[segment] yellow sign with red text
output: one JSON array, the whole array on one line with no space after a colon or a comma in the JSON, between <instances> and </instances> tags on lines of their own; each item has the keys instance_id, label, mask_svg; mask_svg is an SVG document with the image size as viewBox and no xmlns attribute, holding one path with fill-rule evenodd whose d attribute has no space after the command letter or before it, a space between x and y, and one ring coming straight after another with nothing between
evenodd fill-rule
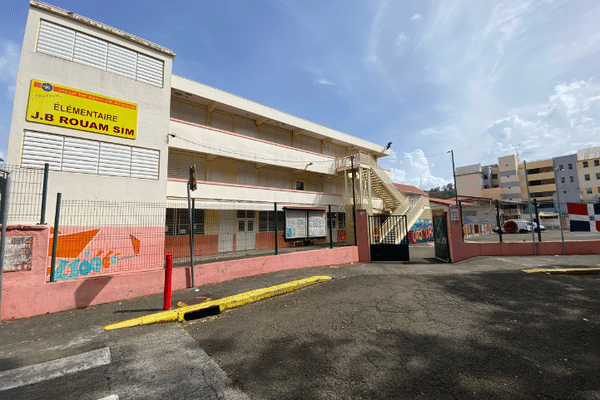
<instances>
[{"instance_id":1,"label":"yellow sign with red text","mask_svg":"<svg viewBox=\"0 0 600 400\"><path fill-rule=\"evenodd\" d=\"M27 111L27 121L35 122L81 130L132 139L136 139L137 119L138 108L137 104L108 97L39 80L32 80Z\"/></svg>"}]
</instances>

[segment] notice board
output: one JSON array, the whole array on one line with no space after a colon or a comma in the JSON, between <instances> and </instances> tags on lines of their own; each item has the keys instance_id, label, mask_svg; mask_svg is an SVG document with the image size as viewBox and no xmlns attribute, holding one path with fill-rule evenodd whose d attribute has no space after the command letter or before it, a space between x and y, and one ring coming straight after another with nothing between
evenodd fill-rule
<instances>
[{"instance_id":1,"label":"notice board","mask_svg":"<svg viewBox=\"0 0 600 400\"><path fill-rule=\"evenodd\" d=\"M327 237L327 214L325 210L318 209L284 208L285 216L285 240L296 240Z\"/></svg>"}]
</instances>

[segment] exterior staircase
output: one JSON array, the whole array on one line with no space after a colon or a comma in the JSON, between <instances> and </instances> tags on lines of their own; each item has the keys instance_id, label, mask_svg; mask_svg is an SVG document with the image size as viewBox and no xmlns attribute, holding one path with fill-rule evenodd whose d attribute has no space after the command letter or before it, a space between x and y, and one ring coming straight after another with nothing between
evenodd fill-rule
<instances>
[{"instance_id":1,"label":"exterior staircase","mask_svg":"<svg viewBox=\"0 0 600 400\"><path fill-rule=\"evenodd\" d=\"M410 200L399 192L388 175L368 153L358 152L349 156L336 159L336 170L343 170L359 169L359 182L356 182L359 198L357 205L364 206L372 212L371 195L370 191L382 200L384 208L388 215L405 215L408 229L414 225L428 205L428 198L422 197L412 204ZM389 218L381 227L379 234L380 241L399 243L409 233L404 231L404 225L399 219Z\"/></svg>"}]
</instances>

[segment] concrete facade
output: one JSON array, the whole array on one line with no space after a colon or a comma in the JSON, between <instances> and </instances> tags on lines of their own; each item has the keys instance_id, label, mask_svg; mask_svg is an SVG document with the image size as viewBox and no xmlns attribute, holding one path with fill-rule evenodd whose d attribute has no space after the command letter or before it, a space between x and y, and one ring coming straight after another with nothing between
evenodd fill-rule
<instances>
[{"instance_id":1,"label":"concrete facade","mask_svg":"<svg viewBox=\"0 0 600 400\"><path fill-rule=\"evenodd\" d=\"M27 150L24 145L26 132L39 132L60 141L68 138L76 143L77 138L86 140L85 146L115 145L147 151L158 152L159 162L156 168L156 175L151 178L136 178L111 175L98 170L94 173L78 173L76 165L67 173L66 162L51 162L47 151L38 158L43 167L43 161L50 162L52 172L49 184L49 198L55 198L57 192L61 192L65 198L109 200L150 201L163 201L166 184L168 147L164 139L169 123L171 66L174 56L172 51L96 22L43 3L32 1L25 31L17 79L7 158L7 165L21 165ZM131 103L137 104L137 117L136 136L134 140L67 127L51 125L43 120L32 122L26 114L34 79ZM62 57L42 52L40 46L40 30L43 23L52 28L62 29L60 40L77 35L87 40L96 40L95 45L113 45L117 48L155 60L163 66L161 87L146 83L84 63L89 60L73 61L73 49L70 55ZM90 150L89 158L99 157ZM62 105L67 106L70 99L65 99ZM77 115L71 113L69 120ZM47 96L55 96L51 91Z\"/></svg>"},{"instance_id":2,"label":"concrete facade","mask_svg":"<svg viewBox=\"0 0 600 400\"><path fill-rule=\"evenodd\" d=\"M584 202L596 202L600 201L600 147L594 147L577 151L577 172L579 180L581 197Z\"/></svg>"}]
</instances>

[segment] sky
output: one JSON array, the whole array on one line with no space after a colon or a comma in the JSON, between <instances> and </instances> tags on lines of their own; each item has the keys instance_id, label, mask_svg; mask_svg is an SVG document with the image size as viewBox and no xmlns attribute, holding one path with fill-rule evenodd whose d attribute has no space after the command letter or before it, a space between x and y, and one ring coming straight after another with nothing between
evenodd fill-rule
<instances>
[{"instance_id":1,"label":"sky","mask_svg":"<svg viewBox=\"0 0 600 400\"><path fill-rule=\"evenodd\" d=\"M128 32L175 51L173 73L383 146L392 141L391 156L379 160L381 167L391 170L394 182L414 185L426 189L452 183L451 149L457 166L497 163L497 157L518 153L520 160L531 161L575 153L578 149L600 145L600 3L596 0L574 1L400 0L236 0L202 1L105 0L101 2L74 0L51 0L51 4ZM28 0L12 0L3 4L0 16L0 157L5 158L18 65L29 4Z\"/></svg>"}]
</instances>

